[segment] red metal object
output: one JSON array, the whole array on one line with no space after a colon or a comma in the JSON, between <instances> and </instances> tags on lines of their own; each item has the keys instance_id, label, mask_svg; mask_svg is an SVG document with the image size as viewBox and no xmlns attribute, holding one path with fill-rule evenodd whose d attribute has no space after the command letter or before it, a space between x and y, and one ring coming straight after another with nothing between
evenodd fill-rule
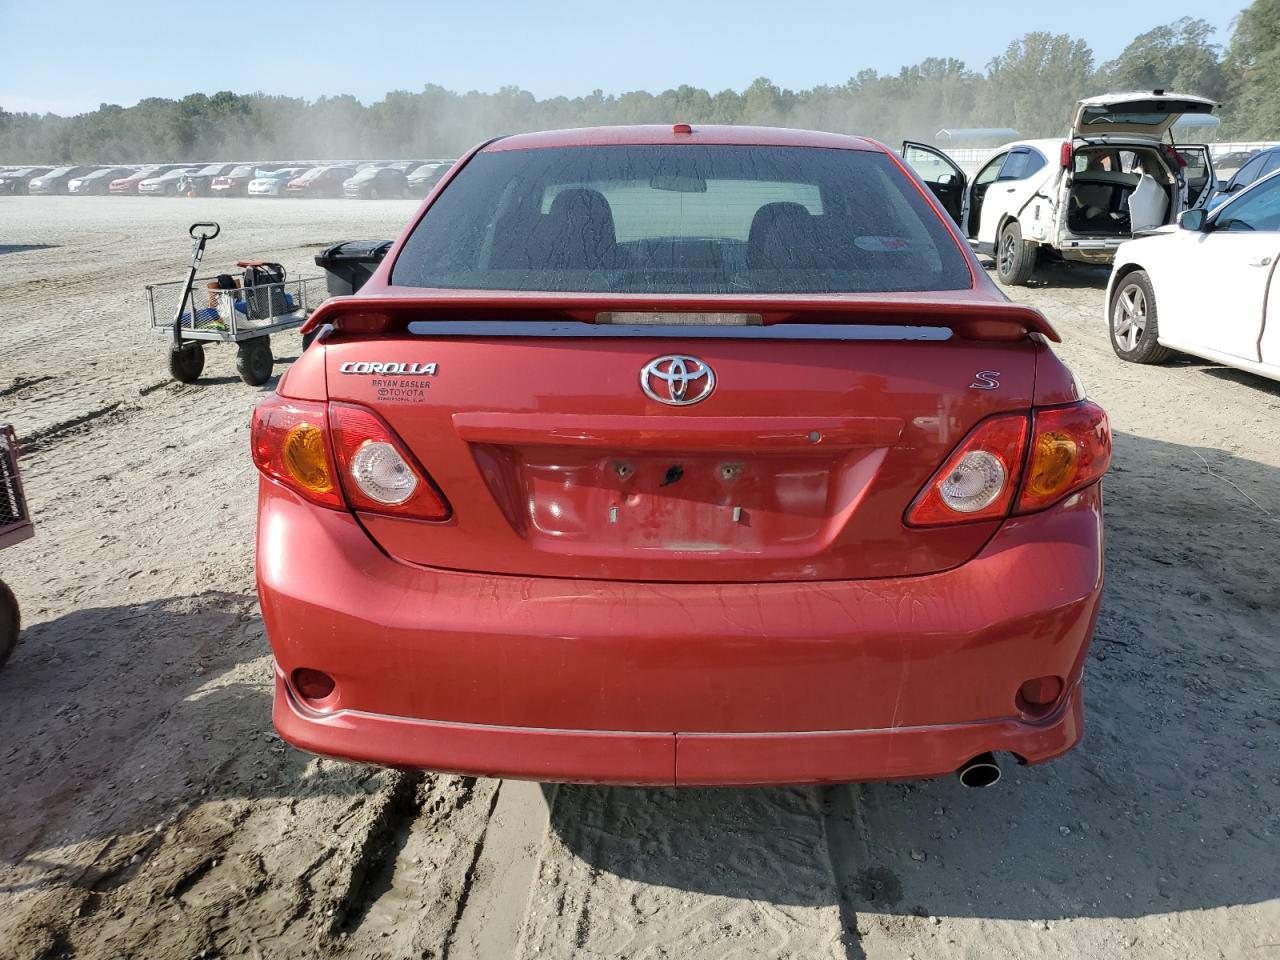
<instances>
[{"instance_id":1,"label":"red metal object","mask_svg":"<svg viewBox=\"0 0 1280 960\"><path fill-rule=\"evenodd\" d=\"M977 754L1002 750L1036 763L1068 751L1082 735L1082 669L1102 589L1102 499L1095 472L1022 517L1014 514L1041 406L1086 409L1075 380L1047 346L1057 336L1038 312L1009 303L979 269L969 289L941 293L751 297L500 293L394 287L388 281L403 235L357 296L330 300L312 319L336 326L300 357L263 413L258 545L259 595L278 670L274 722L286 740L317 753L385 764L538 779L654 784L754 784L924 777L949 773ZM1018 423L1020 430L996 438L1010 481L994 505L958 524L909 526L907 512L981 423ZM766 337L544 336L537 331L455 334L410 329L418 321L595 325L601 311L758 313ZM351 500L349 445L336 425L372 413L407 465L453 511L433 521ZM287 405L325 428L338 502L298 488L271 448L295 423L274 419ZM687 354L716 373L715 392L691 406L671 408L640 389L646 363ZM493 150L618 143L688 143L670 126L528 134L487 144ZM700 127L698 142L882 150L875 142L823 133ZM952 337L791 338L788 324L949 327ZM332 678L333 688L319 703L296 683L300 668ZM1046 412L1046 424L1074 432L1071 416ZM468 154L427 198L423 211L468 162ZM1047 691L1046 678L1062 679L1053 703L1032 702Z\"/></svg>"}]
</instances>

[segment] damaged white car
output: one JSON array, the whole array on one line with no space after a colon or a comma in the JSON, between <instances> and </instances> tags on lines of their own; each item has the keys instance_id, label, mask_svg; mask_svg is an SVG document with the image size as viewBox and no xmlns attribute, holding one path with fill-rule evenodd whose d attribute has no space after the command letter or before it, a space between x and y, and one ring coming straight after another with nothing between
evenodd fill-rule
<instances>
[{"instance_id":1,"label":"damaged white car","mask_svg":"<svg viewBox=\"0 0 1280 960\"><path fill-rule=\"evenodd\" d=\"M1214 173L1207 145L1174 144L1170 131L1186 114L1210 115L1217 105L1207 98L1157 91L1113 93L1078 101L1067 140L1052 139L1015 141L996 148L971 179L941 150L921 143L905 142L901 155L939 199L978 252L995 257L997 278L1006 285L1024 285L1044 259L1110 264L1120 244L1142 232L1175 222L1181 212L1196 205L1214 185Z\"/></svg>"}]
</instances>

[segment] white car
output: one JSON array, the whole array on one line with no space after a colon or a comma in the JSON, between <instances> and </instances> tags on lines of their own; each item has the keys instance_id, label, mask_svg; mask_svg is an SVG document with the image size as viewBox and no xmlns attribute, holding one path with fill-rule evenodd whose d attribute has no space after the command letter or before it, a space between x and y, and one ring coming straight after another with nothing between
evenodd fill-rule
<instances>
[{"instance_id":1,"label":"white car","mask_svg":"<svg viewBox=\"0 0 1280 960\"><path fill-rule=\"evenodd\" d=\"M1095 263L1110 263L1118 246L1138 232L1174 222L1179 213L1195 204L1214 179L1207 146L1174 144L1162 140L1183 114L1210 114L1217 105L1209 99L1160 91L1106 94L1077 102L1067 139L1011 141L995 150L971 180L942 150L920 143L904 142L902 156L942 203L978 252L995 257L997 278L1006 285L1025 285L1041 257ZM1187 157L1203 153L1203 162L1190 165L1198 173L1190 183L1184 172Z\"/></svg>"},{"instance_id":2,"label":"white car","mask_svg":"<svg viewBox=\"0 0 1280 960\"><path fill-rule=\"evenodd\" d=\"M259 197L263 196L278 197L282 195L285 187L289 180L301 175L307 171L310 167L297 167L280 169L268 172L264 171L258 171L259 175L249 182L247 189L247 195L251 197Z\"/></svg>"},{"instance_id":3,"label":"white car","mask_svg":"<svg viewBox=\"0 0 1280 960\"><path fill-rule=\"evenodd\" d=\"M1279 171L1257 182L1212 211L1193 209L1183 214L1179 224L1123 244L1117 254L1107 292L1107 317L1113 349L1122 359L1139 363L1159 363L1176 350L1280 381L1280 180Z\"/></svg>"}]
</instances>

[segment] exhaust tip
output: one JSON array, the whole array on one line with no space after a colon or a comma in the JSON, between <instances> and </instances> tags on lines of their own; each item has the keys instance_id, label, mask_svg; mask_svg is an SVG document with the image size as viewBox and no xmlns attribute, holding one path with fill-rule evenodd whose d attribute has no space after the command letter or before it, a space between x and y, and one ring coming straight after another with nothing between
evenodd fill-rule
<instances>
[{"instance_id":1,"label":"exhaust tip","mask_svg":"<svg viewBox=\"0 0 1280 960\"><path fill-rule=\"evenodd\" d=\"M991 753L987 752L974 757L960 767L957 774L963 786L970 788L986 788L995 785L1001 778L1000 767Z\"/></svg>"}]
</instances>

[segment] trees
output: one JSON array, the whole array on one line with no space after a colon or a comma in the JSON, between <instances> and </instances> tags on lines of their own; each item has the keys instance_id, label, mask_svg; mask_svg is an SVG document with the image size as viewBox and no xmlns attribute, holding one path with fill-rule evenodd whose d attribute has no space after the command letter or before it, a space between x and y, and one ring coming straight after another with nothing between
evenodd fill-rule
<instances>
[{"instance_id":1,"label":"trees","mask_svg":"<svg viewBox=\"0 0 1280 960\"><path fill-rule=\"evenodd\" d=\"M1103 65L1101 74L1109 88L1115 90L1148 90L1162 88L1221 100L1227 92L1223 67L1220 58L1220 45L1210 42L1215 30L1206 20L1184 17L1172 23L1157 27L1136 37L1117 59Z\"/></svg>"},{"instance_id":2,"label":"trees","mask_svg":"<svg viewBox=\"0 0 1280 960\"><path fill-rule=\"evenodd\" d=\"M1085 42L1067 35L1032 32L1011 43L1004 53L991 61L978 97L977 112L983 126L1011 127L1027 138L1059 135L1066 129L1072 105L1078 100L1095 92L1093 54Z\"/></svg>"},{"instance_id":3,"label":"trees","mask_svg":"<svg viewBox=\"0 0 1280 960\"><path fill-rule=\"evenodd\" d=\"M1254 0L1238 21L1224 60L1207 21L1186 17L1136 36L1120 56L1095 70L1093 53L1084 41L1065 34L1030 33L1014 41L979 74L955 58L933 57L890 74L863 69L843 83L792 92L761 76L743 90L710 91L685 84L656 94L644 91L539 99L519 87L508 86L491 93L452 91L432 83L416 91L398 90L367 106L349 95L322 97L312 102L257 93L192 94L178 101L152 97L131 107L104 104L96 111L72 118L0 112L0 162L99 162L456 156L472 144L498 134L568 126L626 123L748 123L806 127L870 135L894 144L901 139L929 139L942 127L1013 127L1024 137L1062 135L1074 100L1108 90L1165 88L1224 100L1222 135L1280 140L1280 0Z\"/></svg>"},{"instance_id":4,"label":"trees","mask_svg":"<svg viewBox=\"0 0 1280 960\"><path fill-rule=\"evenodd\" d=\"M1255 0L1239 15L1226 59L1226 71L1229 78L1229 94L1232 110L1232 127L1240 136L1259 139L1280 139L1280 0Z\"/></svg>"}]
</instances>

